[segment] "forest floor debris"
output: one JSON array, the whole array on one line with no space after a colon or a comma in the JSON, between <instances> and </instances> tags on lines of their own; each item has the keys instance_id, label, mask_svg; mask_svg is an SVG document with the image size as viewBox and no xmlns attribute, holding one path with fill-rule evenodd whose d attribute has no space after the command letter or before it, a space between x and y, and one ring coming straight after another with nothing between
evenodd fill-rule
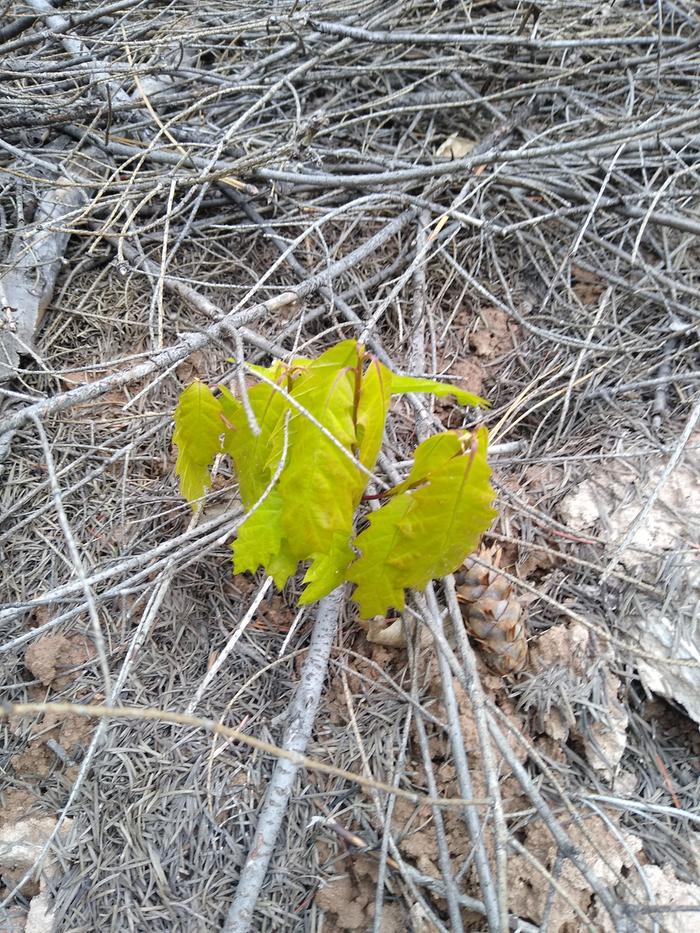
<instances>
[{"instance_id":1,"label":"forest floor debris","mask_svg":"<svg viewBox=\"0 0 700 933\"><path fill-rule=\"evenodd\" d=\"M240 500L226 462L219 464L208 504L196 521L176 490L170 418L181 387L197 377L213 386L234 380L241 339L246 362L270 363L271 355L314 355L339 339L357 337L398 371L449 378L493 403L479 415L442 398L419 410L410 398L393 404L381 468L388 482L406 474L418 432L489 426L500 509L481 556L500 548L500 572L527 619L528 660L516 674L497 676L462 643L449 615L450 583L436 585L433 604L411 599L402 620L375 620L365 635L349 608L342 613L309 752L319 761L417 793L462 797L466 778L480 804L469 811L409 803L309 769L298 776L255 913L255 930L473 931L515 929L689 931L699 922L700 713L698 698L698 408L698 74L697 12L687 0L661 4L580 4L316 3L258 10L230 0L160 7L135 2L46 5L8 1L3 8L0 167L2 281L43 293L42 255L58 275L39 330L18 331L12 302L0 312L0 449L0 660L4 701L102 703L115 683L122 704L183 712L202 688L198 713L275 744L308 651L313 612L297 608L298 582L267 592L228 661L205 683L264 581L232 576L228 543ZM95 743L95 722L40 713L1 722L2 832L64 824L44 863L59 874L16 890L27 863L1 864L0 929L29 931L51 912L57 932L115 929L182 931L221 929L249 855L275 761L236 742L155 720L109 722ZM81 579L66 547L57 494L85 569ZM38 416L51 448L56 494L35 420Z\"/></svg>"}]
</instances>

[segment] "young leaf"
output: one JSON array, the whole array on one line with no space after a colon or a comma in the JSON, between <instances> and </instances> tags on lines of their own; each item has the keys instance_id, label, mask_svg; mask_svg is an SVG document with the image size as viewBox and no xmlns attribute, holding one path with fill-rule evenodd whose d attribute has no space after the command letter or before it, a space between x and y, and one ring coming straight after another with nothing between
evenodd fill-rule
<instances>
[{"instance_id":1,"label":"young leaf","mask_svg":"<svg viewBox=\"0 0 700 933\"><path fill-rule=\"evenodd\" d=\"M252 371L275 381L286 371L297 369L303 369L309 366L313 361L311 358L299 357L294 357L290 365L280 360L276 360L271 367L266 367L254 364L248 363L247 367Z\"/></svg>"},{"instance_id":2,"label":"young leaf","mask_svg":"<svg viewBox=\"0 0 700 933\"><path fill-rule=\"evenodd\" d=\"M294 409L289 426L289 450L286 465L280 478L279 486L284 504L283 524L285 537L300 561L326 552L334 534L351 536L354 509L366 484L366 478L336 444L302 413ZM350 453L356 442L356 434L353 419L353 381L350 374L356 369L358 357L356 341L346 341L325 352L300 375L292 390L292 396Z\"/></svg>"},{"instance_id":3,"label":"young leaf","mask_svg":"<svg viewBox=\"0 0 700 933\"><path fill-rule=\"evenodd\" d=\"M483 427L475 435L476 447L471 450L454 452L454 434L446 433L430 439L419 446L413 471L423 484L415 488L406 488L369 517L370 526L357 537L355 545L362 555L349 568L347 578L357 584L354 597L364 618L385 614L389 607L404 609L404 588L424 589L429 581L454 571L475 548L482 533L487 529L496 513L491 506L495 494L489 482L490 470L486 461L487 431ZM426 472L424 468L429 461L435 466Z\"/></svg>"},{"instance_id":4,"label":"young leaf","mask_svg":"<svg viewBox=\"0 0 700 933\"><path fill-rule=\"evenodd\" d=\"M429 393L439 397L454 396L460 404L475 406L490 407L490 403L482 398L449 383L445 383L430 379L392 374L391 389L391 395L410 393Z\"/></svg>"},{"instance_id":5,"label":"young leaf","mask_svg":"<svg viewBox=\"0 0 700 933\"><path fill-rule=\"evenodd\" d=\"M296 360L294 368L255 370L270 379L276 373L278 383L284 383L289 395L305 409L303 413L266 382L249 389L249 399L261 430L257 437L250 431L241 403L224 390L222 401L231 430L226 433L225 448L233 458L245 508L250 508L270 481L281 456L286 411L289 415L287 456L278 483L269 499L241 526L234 547L234 571L253 570L262 564L280 587L299 561L311 560L305 579L304 603L320 598L338 585L354 555L350 547L354 511L359 502L367 480L350 458L357 445L357 431L353 420L355 379L361 362L356 341L346 341L331 348L314 361ZM378 453L384 421L374 442Z\"/></svg>"},{"instance_id":6,"label":"young leaf","mask_svg":"<svg viewBox=\"0 0 700 933\"><path fill-rule=\"evenodd\" d=\"M355 557L347 535L335 533L329 543L327 552L323 554L315 554L303 580L307 585L299 599L299 605L305 605L316 601L327 595L344 581L347 568Z\"/></svg>"},{"instance_id":7,"label":"young leaf","mask_svg":"<svg viewBox=\"0 0 700 933\"><path fill-rule=\"evenodd\" d=\"M298 560L290 554L282 533L282 500L278 488L273 488L265 499L245 520L238 529L237 537L233 545L234 573L256 572L260 566L265 567L268 574L272 576L278 589L282 588L291 574L295 572Z\"/></svg>"},{"instance_id":8,"label":"young leaf","mask_svg":"<svg viewBox=\"0 0 700 933\"><path fill-rule=\"evenodd\" d=\"M271 380L276 381L281 376L287 366L280 360L276 360L274 364L270 367L266 367L250 363L247 364L247 368L258 375L264 376ZM229 362L235 362L233 359Z\"/></svg>"},{"instance_id":9,"label":"young leaf","mask_svg":"<svg viewBox=\"0 0 700 933\"><path fill-rule=\"evenodd\" d=\"M391 395L406 392L431 392L437 395L454 395L462 404L487 404L456 386L427 379L394 375L352 339L332 347L315 360L298 357L289 364L278 360L268 367L249 367L262 381L247 391L258 429L252 431L243 404L223 386L218 401L204 384L196 383L183 392L175 414L178 466L182 491L190 500L202 497L213 459L222 449L230 455L238 478L242 502L249 514L239 528L234 548L234 571L255 571L262 565L280 589L301 561L309 561L301 604L319 600L346 578L357 583L356 596L364 616L381 612L389 606L403 607L405 587L424 588L428 580L454 569L471 550L492 517L489 472L485 459L486 431L477 433L475 450L466 453L458 434L442 434L419 445L409 477L392 490L389 502L370 518L370 526L355 541L362 555L358 559L352 545L354 515L380 451Z\"/></svg>"},{"instance_id":10,"label":"young leaf","mask_svg":"<svg viewBox=\"0 0 700 933\"><path fill-rule=\"evenodd\" d=\"M416 449L413 466L406 480L391 489L391 495L396 495L421 483L433 471L443 465L446 461L462 452L462 445L458 435L453 432L441 434L430 437Z\"/></svg>"},{"instance_id":11,"label":"young leaf","mask_svg":"<svg viewBox=\"0 0 700 933\"><path fill-rule=\"evenodd\" d=\"M388 608L393 607L401 610L404 606L404 588L410 584L406 582L406 574L391 564L393 555L401 553L404 535L401 525L416 505L407 493L392 499L369 518L370 524L354 541L354 545L362 554L348 569L346 579L357 584L353 598L358 603L361 617L366 619L385 614Z\"/></svg>"},{"instance_id":12,"label":"young leaf","mask_svg":"<svg viewBox=\"0 0 700 933\"><path fill-rule=\"evenodd\" d=\"M179 478L181 494L191 503L203 496L210 479L210 468L216 456L221 450L221 436L224 432L221 405L206 385L199 380L184 388L174 414L175 428L173 440L178 449L176 472Z\"/></svg>"},{"instance_id":13,"label":"young leaf","mask_svg":"<svg viewBox=\"0 0 700 933\"><path fill-rule=\"evenodd\" d=\"M367 469L373 470L380 451L390 402L392 379L392 373L379 361L372 359L362 378L360 396L357 411L357 440L359 447L359 459Z\"/></svg>"},{"instance_id":14,"label":"young leaf","mask_svg":"<svg viewBox=\"0 0 700 933\"><path fill-rule=\"evenodd\" d=\"M221 404L227 424L224 434L224 449L232 459L240 490L242 502L246 511L252 507L266 488L278 463L282 448L284 414L289 404L282 393L276 391L266 383L259 383L248 390L248 398L261 432L258 436L252 432L242 403L225 387L221 387Z\"/></svg>"}]
</instances>

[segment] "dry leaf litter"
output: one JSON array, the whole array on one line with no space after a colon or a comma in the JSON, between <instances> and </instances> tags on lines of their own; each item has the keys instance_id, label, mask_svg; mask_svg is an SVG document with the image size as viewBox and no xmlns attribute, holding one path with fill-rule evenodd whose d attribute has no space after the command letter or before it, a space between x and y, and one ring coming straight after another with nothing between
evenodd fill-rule
<instances>
[{"instance_id":1,"label":"dry leaf litter","mask_svg":"<svg viewBox=\"0 0 700 933\"><path fill-rule=\"evenodd\" d=\"M0 23L3 298L0 373L0 643L4 700L187 709L233 636L235 648L195 705L195 712L277 744L307 650L315 614L296 610L297 584L265 596L244 631L239 630L263 580L231 577L229 542L239 500L227 463L218 464L210 500L196 523L176 491L170 417L180 388L196 377L213 384L234 379L239 347L220 316L297 289L301 300L273 311L260 309L239 329L247 362L269 362L271 353L314 355L340 338L358 336L398 370L448 378L490 398L492 409L477 416L446 399L394 404L381 468L388 483L405 475L419 432L489 425L500 515L469 573L478 575L459 603L443 583L397 618L373 620L361 631L350 605L342 616L308 753L319 761L429 796L489 798L489 806L443 809L388 796L337 775L300 771L253 920L252 930L484 931L511 930L699 930L700 674L698 650L698 235L698 14L691 3L474 4L361 2L254 8L239 3L46 5L8 1ZM1 722L0 929L207 931L224 927L265 803L273 760L241 743L156 720L108 722L38 713ZM498 587L480 606L480 587Z\"/></svg>"}]
</instances>

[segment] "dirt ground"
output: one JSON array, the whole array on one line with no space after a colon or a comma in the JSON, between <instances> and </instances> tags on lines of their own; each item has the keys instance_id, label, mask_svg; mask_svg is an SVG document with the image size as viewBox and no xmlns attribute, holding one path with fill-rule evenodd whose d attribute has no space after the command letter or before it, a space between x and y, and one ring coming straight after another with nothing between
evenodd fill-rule
<instances>
[{"instance_id":1,"label":"dirt ground","mask_svg":"<svg viewBox=\"0 0 700 933\"><path fill-rule=\"evenodd\" d=\"M0 681L3 703L35 705L0 717L0 931L376 931L684 931L700 931L700 176L700 17L688 0L520 4L507 2L153 3L5 2L0 21L0 288ZM259 575L233 575L230 546L241 510L236 479L223 458L204 506L195 516L178 492L171 420L180 390L198 377L212 386L235 381L238 364L310 355L353 336L398 372L442 377L490 400L488 412L460 406L451 398L394 401L378 471L386 478L405 476L420 435L486 424L499 513L468 571L449 578L410 598L404 616L361 626L349 595L344 601L306 754L332 771L300 768L249 925L231 925L277 757L190 720L85 716L42 706L46 702L191 713L278 747L317 623L315 606L299 608L300 575L279 594ZM400 797L369 785L369 778L407 793Z\"/></svg>"}]
</instances>

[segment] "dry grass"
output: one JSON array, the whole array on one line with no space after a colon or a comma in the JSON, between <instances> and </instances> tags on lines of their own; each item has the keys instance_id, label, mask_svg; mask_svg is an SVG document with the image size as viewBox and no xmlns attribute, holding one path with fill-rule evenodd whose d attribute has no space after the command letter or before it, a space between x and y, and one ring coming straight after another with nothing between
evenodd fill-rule
<instances>
[{"instance_id":1,"label":"dry grass","mask_svg":"<svg viewBox=\"0 0 700 933\"><path fill-rule=\"evenodd\" d=\"M698 414L700 258L698 254L698 16L692 3L576 3L540 5L363 2L253 8L237 3L134 3L61 7L58 16L81 12L93 18L47 29L41 16L13 35L0 32L5 94L0 159L4 253L70 153L82 146L87 205L64 223L74 234L35 356L0 391L0 407L15 431L2 467L0 550L3 568L2 671L8 700L102 701L183 711L254 598L261 581L232 578L228 545L237 489L223 463L210 504L196 525L174 482L170 417L179 389L196 376L214 383L231 377L235 340L173 286L183 281L221 313L237 312L299 287L301 307L257 316L243 335L247 361L265 360L270 347L315 353L340 338L360 335L398 369L451 375L490 398L501 513L492 533L529 609L533 652L551 661L504 682L479 666L476 680L448 618L443 620L460 673L431 646L393 652L368 643L346 608L309 754L327 763L419 791L457 797L464 789L450 736L466 746L475 795L500 790L508 867L499 889L492 808L475 810L487 876L475 869L475 846L463 817L369 793L342 779L301 772L254 921L255 930L486 929L473 901L496 903L508 889L511 928L561 930L604 922L605 906L544 825L553 819L608 891L614 929L670 929L686 915L650 911L635 883L644 861L673 866L682 880L697 880L698 730L668 734L664 707L649 708L638 679L633 637L639 613L665 602L681 619L696 542L669 554L648 553L641 573L620 565L600 584L616 553L604 523L572 534L557 511L562 498L585 478L605 479L624 465L643 477L651 460L667 461ZM7 807L20 798L33 810L72 818L56 887L57 930L217 930L223 923L249 849L273 761L239 745L166 723L113 722L60 758L40 718L2 724ZM281 597L269 594L196 711L276 743L308 643L312 612L297 619L293 585ZM60 679L42 683L26 669L28 646L58 633L81 636L90 649ZM607 722L614 699L628 715L627 747L613 781L593 766L583 747L593 728ZM416 409L399 402L387 435L385 470L408 459L416 441ZM573 613L589 626L579 674L536 643L555 628L566 646L574 636ZM473 683L483 686L487 713L505 729L514 762L500 749L483 758ZM429 431L472 423L461 409L440 403L428 412ZM410 619L437 627L448 596L438 587L435 605L413 601ZM461 163L434 156L452 132L475 143ZM157 353L204 334L201 348L161 366ZM69 533L62 529L51 468L28 406L43 425ZM92 399L65 391L123 372ZM334 823L362 838L370 853L350 853ZM555 714L570 725L558 742L548 723ZM29 8L6 2L8 24ZM351 878L321 891L322 882L337 873ZM80 554L83 581L70 554L70 538Z\"/></svg>"}]
</instances>

